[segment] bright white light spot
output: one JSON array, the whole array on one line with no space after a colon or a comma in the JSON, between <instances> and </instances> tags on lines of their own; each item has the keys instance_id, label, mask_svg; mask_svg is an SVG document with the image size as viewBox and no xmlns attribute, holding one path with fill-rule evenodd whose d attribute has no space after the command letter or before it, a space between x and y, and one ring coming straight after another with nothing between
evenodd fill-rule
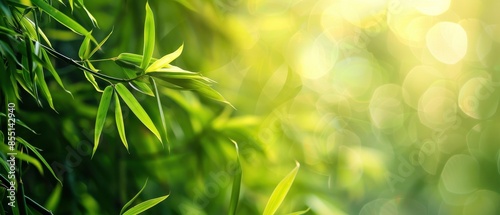
<instances>
[{"instance_id":1,"label":"bright white light spot","mask_svg":"<svg viewBox=\"0 0 500 215\"><path fill-rule=\"evenodd\" d=\"M455 23L449 22L440 22L433 26L427 33L426 37L427 47L431 53L435 58L443 63L448 64L454 64L461 60L465 56L467 49L467 35L464 29L459 25Z\"/></svg>"},{"instance_id":2,"label":"bright white light spot","mask_svg":"<svg viewBox=\"0 0 500 215\"><path fill-rule=\"evenodd\" d=\"M441 14L445 12L449 9L451 0L418 0L420 1L416 1L416 9L423 14L432 16L436 16Z\"/></svg>"}]
</instances>

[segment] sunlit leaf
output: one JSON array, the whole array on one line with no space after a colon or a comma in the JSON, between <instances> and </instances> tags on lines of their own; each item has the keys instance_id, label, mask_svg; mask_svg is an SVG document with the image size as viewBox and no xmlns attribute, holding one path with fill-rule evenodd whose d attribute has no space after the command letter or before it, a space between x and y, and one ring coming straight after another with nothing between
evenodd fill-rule
<instances>
[{"instance_id":1,"label":"sunlit leaf","mask_svg":"<svg viewBox=\"0 0 500 215\"><path fill-rule=\"evenodd\" d=\"M138 197L143 191L147 185L148 179L146 179L145 183L138 193L123 206L120 212L120 214L123 214L124 210L128 208L133 202L134 200L138 198Z\"/></svg>"},{"instance_id":2,"label":"sunlit leaf","mask_svg":"<svg viewBox=\"0 0 500 215\"><path fill-rule=\"evenodd\" d=\"M286 176L280 182L276 187L270 197L264 210L263 215L274 215L277 210L285 198L289 190L292 185L300 166L301 165L297 162L295 168Z\"/></svg>"},{"instance_id":3,"label":"sunlit leaf","mask_svg":"<svg viewBox=\"0 0 500 215\"><path fill-rule=\"evenodd\" d=\"M169 66L172 61L179 57L182 52L183 48L183 45L181 45L175 52L168 54L156 61L147 68L145 72L147 73L150 72L155 71L164 67L165 67Z\"/></svg>"},{"instance_id":4,"label":"sunlit leaf","mask_svg":"<svg viewBox=\"0 0 500 215\"><path fill-rule=\"evenodd\" d=\"M103 92L103 90L101 90L93 74L92 74L88 72L84 72L84 74L86 78L94 87L98 92ZM85 64L92 70L96 72L98 72L93 66L91 62L87 60L83 63Z\"/></svg>"},{"instance_id":5,"label":"sunlit leaf","mask_svg":"<svg viewBox=\"0 0 500 215\"><path fill-rule=\"evenodd\" d=\"M155 92L155 96L157 101L158 108L160 115L162 126L160 130L161 138L162 138L162 142L167 144L167 147L170 152L170 147L168 143L167 128L165 117L162 106L160 97L161 97L158 91L158 88L154 79L155 78L151 78Z\"/></svg>"},{"instance_id":6,"label":"sunlit leaf","mask_svg":"<svg viewBox=\"0 0 500 215\"><path fill-rule=\"evenodd\" d=\"M307 213L310 209L309 207L308 209L300 211L294 212L287 214L288 215L301 215Z\"/></svg>"},{"instance_id":7,"label":"sunlit leaf","mask_svg":"<svg viewBox=\"0 0 500 215\"><path fill-rule=\"evenodd\" d=\"M38 152L38 149L27 142L27 141L20 137L17 137L16 139L17 141L25 146L33 152L37 157L45 166L50 172L57 181L62 185L62 183L55 173L52 168L42 155Z\"/></svg>"},{"instance_id":8,"label":"sunlit leaf","mask_svg":"<svg viewBox=\"0 0 500 215\"><path fill-rule=\"evenodd\" d=\"M135 98L131 92L122 84L121 83L116 85L116 90L122 99L127 105L130 109L147 128L161 141L162 141L161 137L157 129L153 123L149 116L140 104Z\"/></svg>"},{"instance_id":9,"label":"sunlit leaf","mask_svg":"<svg viewBox=\"0 0 500 215\"><path fill-rule=\"evenodd\" d=\"M152 199L142 202L123 213L123 215L136 215L145 211L160 203L166 199L170 195L166 195L164 196Z\"/></svg>"},{"instance_id":10,"label":"sunlit leaf","mask_svg":"<svg viewBox=\"0 0 500 215\"><path fill-rule=\"evenodd\" d=\"M144 71L148 66L149 64L153 54L155 43L155 25L153 13L149 5L149 3L146 3L146 13L144 29L144 38L143 57L140 68L141 67Z\"/></svg>"},{"instance_id":11,"label":"sunlit leaf","mask_svg":"<svg viewBox=\"0 0 500 215\"><path fill-rule=\"evenodd\" d=\"M236 158L237 166L237 167L233 180L231 195L230 202L229 210L228 214L231 215L236 215L237 208L239 200L240 191L242 174L241 166L239 158L239 151L237 143L235 141L231 141L235 144L237 155L237 160Z\"/></svg>"},{"instance_id":12,"label":"sunlit leaf","mask_svg":"<svg viewBox=\"0 0 500 215\"><path fill-rule=\"evenodd\" d=\"M85 36L84 40L83 40L81 45L79 49L78 56L79 54L80 59L85 60L87 60L89 58L90 50L90 37L86 36Z\"/></svg>"},{"instance_id":13,"label":"sunlit leaf","mask_svg":"<svg viewBox=\"0 0 500 215\"><path fill-rule=\"evenodd\" d=\"M113 31L113 29L97 46L90 52L89 57L89 58L94 55L97 51L101 49L101 48L104 44L109 38L112 35Z\"/></svg>"},{"instance_id":14,"label":"sunlit leaf","mask_svg":"<svg viewBox=\"0 0 500 215\"><path fill-rule=\"evenodd\" d=\"M121 107L119 98L117 97L119 96L115 96L115 119L118 132L121 140L128 152L128 145L125 133L124 121L123 119Z\"/></svg>"},{"instance_id":15,"label":"sunlit leaf","mask_svg":"<svg viewBox=\"0 0 500 215\"><path fill-rule=\"evenodd\" d=\"M101 98L97 112L96 121L94 130L94 145L92 155L92 158L98 146L101 133L104 126L105 121L108 110L110 104L111 98L113 94L113 90L112 86L107 86L104 91L101 97Z\"/></svg>"}]
</instances>

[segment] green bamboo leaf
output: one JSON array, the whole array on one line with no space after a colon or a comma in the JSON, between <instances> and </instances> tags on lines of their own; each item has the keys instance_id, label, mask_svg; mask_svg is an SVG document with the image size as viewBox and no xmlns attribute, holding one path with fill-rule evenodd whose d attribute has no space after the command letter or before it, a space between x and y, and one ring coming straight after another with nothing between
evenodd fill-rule
<instances>
[{"instance_id":1,"label":"green bamboo leaf","mask_svg":"<svg viewBox=\"0 0 500 215\"><path fill-rule=\"evenodd\" d=\"M31 150L45 166L50 172L57 181L62 185L62 183L55 173L52 168L44 158L38 151L38 149L27 142L27 141L20 137L17 137L16 140Z\"/></svg>"},{"instance_id":2,"label":"green bamboo leaf","mask_svg":"<svg viewBox=\"0 0 500 215\"><path fill-rule=\"evenodd\" d=\"M286 196L289 190L292 185L300 166L301 165L297 162L295 168L286 176L280 182L276 187L271 195L270 199L268 201L263 213L263 215L274 215Z\"/></svg>"},{"instance_id":3,"label":"green bamboo leaf","mask_svg":"<svg viewBox=\"0 0 500 215\"><path fill-rule=\"evenodd\" d=\"M130 200L123 206L120 212L120 214L123 214L124 210L129 207L138 196L142 193L146 186L148 181L148 180L147 178L145 183L138 193Z\"/></svg>"},{"instance_id":4,"label":"green bamboo leaf","mask_svg":"<svg viewBox=\"0 0 500 215\"><path fill-rule=\"evenodd\" d=\"M35 166L38 171L42 174L44 173L43 168L41 164L37 159L26 154L17 150L10 150L9 146L5 144L0 144L0 151L1 151L5 153L11 153L15 154L15 158L26 161L26 162L30 163Z\"/></svg>"},{"instance_id":5,"label":"green bamboo leaf","mask_svg":"<svg viewBox=\"0 0 500 215\"><path fill-rule=\"evenodd\" d=\"M118 96L115 96L115 119L118 132L121 140L128 152L128 143L126 139L124 123L122 113L120 102Z\"/></svg>"},{"instance_id":6,"label":"green bamboo leaf","mask_svg":"<svg viewBox=\"0 0 500 215\"><path fill-rule=\"evenodd\" d=\"M161 141L162 141L161 137L157 129L148 115L140 104L135 98L132 94L123 84L120 83L115 86L116 90L122 99L130 109L147 128Z\"/></svg>"},{"instance_id":7,"label":"green bamboo leaf","mask_svg":"<svg viewBox=\"0 0 500 215\"><path fill-rule=\"evenodd\" d=\"M135 90L146 95L154 97L154 94L152 90L149 85L149 81L145 82L144 82L139 79L131 82L128 82L131 87ZM132 79L137 77L137 75L133 70L126 68L122 68L127 78ZM148 80L150 79L145 79Z\"/></svg>"},{"instance_id":8,"label":"green bamboo leaf","mask_svg":"<svg viewBox=\"0 0 500 215\"><path fill-rule=\"evenodd\" d=\"M146 12L144 30L144 42L143 53L143 57L140 68L144 70L148 67L149 64L153 54L155 43L155 26L153 13L149 5L149 3L146 3Z\"/></svg>"},{"instance_id":9,"label":"green bamboo leaf","mask_svg":"<svg viewBox=\"0 0 500 215\"><path fill-rule=\"evenodd\" d=\"M57 205L59 204L61 197L62 189L62 185L56 185L52 192L49 196L44 205L47 210L52 210L56 209Z\"/></svg>"},{"instance_id":10,"label":"green bamboo leaf","mask_svg":"<svg viewBox=\"0 0 500 215\"><path fill-rule=\"evenodd\" d=\"M307 213L310 209L309 207L308 209L300 211L294 212L287 214L288 215L301 215Z\"/></svg>"},{"instance_id":11,"label":"green bamboo leaf","mask_svg":"<svg viewBox=\"0 0 500 215\"><path fill-rule=\"evenodd\" d=\"M123 213L123 215L136 215L143 212L156 205L165 200L170 195L166 195L164 196L152 199L142 202Z\"/></svg>"},{"instance_id":12,"label":"green bamboo leaf","mask_svg":"<svg viewBox=\"0 0 500 215\"><path fill-rule=\"evenodd\" d=\"M43 65L51 74L62 89L66 92L72 96L72 93L68 90L65 87L60 77L55 69L52 64L48 55L45 50L46 49L41 49L41 53L43 58L43 61L47 63Z\"/></svg>"},{"instance_id":13,"label":"green bamboo leaf","mask_svg":"<svg viewBox=\"0 0 500 215\"><path fill-rule=\"evenodd\" d=\"M145 72L147 73L150 72L155 71L164 67L168 67L172 61L179 57L182 52L183 48L183 45L181 45L175 52L168 54L156 61L147 68Z\"/></svg>"},{"instance_id":14,"label":"green bamboo leaf","mask_svg":"<svg viewBox=\"0 0 500 215\"><path fill-rule=\"evenodd\" d=\"M98 92L103 92L103 90L101 90L93 74L92 74L88 72L84 72L84 74L86 78L94 87ZM98 70L94 68L90 61L88 60L87 60L83 63L85 64L92 70L96 72L98 72Z\"/></svg>"},{"instance_id":15,"label":"green bamboo leaf","mask_svg":"<svg viewBox=\"0 0 500 215\"><path fill-rule=\"evenodd\" d=\"M90 37L86 36L85 36L84 40L83 40L81 45L79 49L78 56L79 54L80 59L85 60L89 59L90 49Z\"/></svg>"},{"instance_id":16,"label":"green bamboo leaf","mask_svg":"<svg viewBox=\"0 0 500 215\"><path fill-rule=\"evenodd\" d=\"M241 164L239 158L239 151L237 143L235 141L231 140L235 145L236 149L237 157L236 161L237 163L237 167L233 180L230 202L229 210L228 214L231 215L236 215L236 212L239 200L241 181L242 175Z\"/></svg>"},{"instance_id":17,"label":"green bamboo leaf","mask_svg":"<svg viewBox=\"0 0 500 215\"><path fill-rule=\"evenodd\" d=\"M42 0L31 0L32 3L37 6L50 16L60 23L79 35L90 36L93 42L97 43L95 39L92 35L89 34L91 33L87 30L77 22L61 12L49 4Z\"/></svg>"},{"instance_id":18,"label":"green bamboo leaf","mask_svg":"<svg viewBox=\"0 0 500 215\"><path fill-rule=\"evenodd\" d=\"M155 90L155 96L157 100L158 110L159 110L162 126L162 127L160 130L162 141L162 142L167 144L168 151L170 152L170 147L168 143L167 128L165 117L163 110L163 109L160 98L161 97L158 91L158 88L154 79L154 78L151 77L151 80L153 84L153 86Z\"/></svg>"},{"instance_id":19,"label":"green bamboo leaf","mask_svg":"<svg viewBox=\"0 0 500 215\"><path fill-rule=\"evenodd\" d=\"M35 77L37 85L39 86L42 93L45 97L49 105L53 110L57 112L55 108L53 103L53 99L50 91L46 83L44 76L43 70L40 66L35 69L36 73Z\"/></svg>"},{"instance_id":20,"label":"green bamboo leaf","mask_svg":"<svg viewBox=\"0 0 500 215\"><path fill-rule=\"evenodd\" d=\"M32 73L33 71L33 50L31 41L30 37L26 34L24 35L25 45L26 50L27 62L28 66L27 66L29 73Z\"/></svg>"},{"instance_id":21,"label":"green bamboo leaf","mask_svg":"<svg viewBox=\"0 0 500 215\"><path fill-rule=\"evenodd\" d=\"M95 27L99 28L97 21L95 18L88 10L85 6L83 0L77 0L78 5L84 9L84 10L87 14L87 15ZM72 6L72 1L74 0L69 0L71 1L70 3Z\"/></svg>"},{"instance_id":22,"label":"green bamboo leaf","mask_svg":"<svg viewBox=\"0 0 500 215\"><path fill-rule=\"evenodd\" d=\"M112 35L113 31L112 29L111 31L97 46L90 52L89 57L89 58L94 55L97 51L101 49L101 48L104 44L109 38Z\"/></svg>"},{"instance_id":23,"label":"green bamboo leaf","mask_svg":"<svg viewBox=\"0 0 500 215\"><path fill-rule=\"evenodd\" d=\"M107 113L110 103L113 92L113 90L112 86L107 86L104 91L101 98L98 109L97 113L95 126L94 141L94 145L92 155L92 158L98 146L101 133L104 126L105 121Z\"/></svg>"}]
</instances>

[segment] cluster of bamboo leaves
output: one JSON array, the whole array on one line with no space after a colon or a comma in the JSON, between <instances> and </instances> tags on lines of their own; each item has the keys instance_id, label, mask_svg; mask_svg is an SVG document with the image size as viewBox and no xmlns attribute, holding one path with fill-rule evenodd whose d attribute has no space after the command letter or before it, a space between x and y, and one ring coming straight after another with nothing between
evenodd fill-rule
<instances>
[{"instance_id":1,"label":"cluster of bamboo leaves","mask_svg":"<svg viewBox=\"0 0 500 215\"><path fill-rule=\"evenodd\" d=\"M52 96L45 78L48 72L63 90L71 94L65 87L51 60L51 57L80 69L96 91L102 93L95 122L94 144L92 155L96 152L108 110L112 101L114 102L115 122L120 139L127 150L129 149L122 110L122 102L154 135L163 144L167 144L168 149L167 127L160 97L161 88L193 91L205 97L229 104L221 95L211 87L214 81L198 73L185 70L170 64L182 54L183 44L175 51L160 58L153 58L155 46L155 23L153 13L147 2L145 7L144 40L142 55L133 53L122 53L115 57L107 59L93 59L94 54L100 51L105 42L112 36L112 32L100 42L95 39L91 32L70 17L43 0L31 0L31 5L12 0L0 2L0 52L2 60L0 67L0 85L5 103L12 102L17 104L22 100L20 91L25 90L41 107L46 104L56 111ZM72 59L54 49L49 39L39 25L39 20L48 18L53 19L75 33L84 37L78 52L79 60ZM62 184L49 164L39 152L41 150L19 137L16 152L18 158L34 166L42 175L44 171L42 164ZM299 168L299 164L277 185L264 210L265 215L275 214L291 186ZM138 214L165 200L169 195L148 200L129 208L146 186L147 180L143 187L122 209L120 214ZM154 97L158 105L157 111L161 119L161 125L156 125L135 97L132 91ZM51 214L51 212L29 198L23 192L18 202L19 206L12 209L14 214L27 214L33 209L42 214ZM234 177L229 209L229 214L237 214L242 174L240 170ZM109 75L95 67L92 63L106 61L113 62L121 68L123 76L117 77ZM97 21L87 9L82 0L66 2L72 10L75 8L84 10L96 28L98 25ZM9 152L3 133L0 130L0 150L5 153ZM17 119L17 124L34 133L36 133L23 122ZM0 163L8 172L7 163L2 159ZM303 214L309 210L291 213L292 214ZM0 117L6 117L5 113L0 113ZM23 190L21 182L18 189ZM3 184L8 183L4 177ZM239 169L239 159L238 155L237 160ZM31 153L37 156L32 158Z\"/></svg>"}]
</instances>

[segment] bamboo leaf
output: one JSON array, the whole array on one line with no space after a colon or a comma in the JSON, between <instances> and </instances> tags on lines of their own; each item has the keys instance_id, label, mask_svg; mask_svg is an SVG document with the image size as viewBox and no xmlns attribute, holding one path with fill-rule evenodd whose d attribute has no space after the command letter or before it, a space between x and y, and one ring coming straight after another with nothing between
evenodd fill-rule
<instances>
[{"instance_id":1,"label":"bamboo leaf","mask_svg":"<svg viewBox=\"0 0 500 215\"><path fill-rule=\"evenodd\" d=\"M156 61L147 68L145 72L147 73L150 72L155 71L164 67L170 66L170 63L174 60L179 57L182 52L183 48L183 45L181 45L175 52L168 54Z\"/></svg>"},{"instance_id":2,"label":"bamboo leaf","mask_svg":"<svg viewBox=\"0 0 500 215\"><path fill-rule=\"evenodd\" d=\"M44 76L43 70L40 66L35 69L36 73L35 77L36 81L36 84L37 82L39 86L42 93L45 97L46 98L49 105L53 110L57 112L55 108L53 103L53 99L50 91L46 83Z\"/></svg>"},{"instance_id":3,"label":"bamboo leaf","mask_svg":"<svg viewBox=\"0 0 500 215\"><path fill-rule=\"evenodd\" d=\"M8 145L4 144L0 144L0 151L1 151L5 153L13 153L15 154L15 158L26 161L26 162L30 163L35 166L38 171L42 174L44 173L43 168L39 161L33 157L30 156L24 153L17 150L10 150Z\"/></svg>"},{"instance_id":4,"label":"bamboo leaf","mask_svg":"<svg viewBox=\"0 0 500 215\"><path fill-rule=\"evenodd\" d=\"M25 140L23 138L17 137L16 140L31 150L45 166L50 172L57 181L62 185L62 183L55 173L52 168L44 158L38 151L38 149L30 144Z\"/></svg>"},{"instance_id":5,"label":"bamboo leaf","mask_svg":"<svg viewBox=\"0 0 500 215\"><path fill-rule=\"evenodd\" d=\"M55 69L52 64L49 58L47 53L46 53L45 49L41 49L41 52L43 59L46 63L44 66L51 74L62 89L66 92L72 96L72 93L68 90L65 87L60 77Z\"/></svg>"},{"instance_id":6,"label":"bamboo leaf","mask_svg":"<svg viewBox=\"0 0 500 215\"><path fill-rule=\"evenodd\" d=\"M155 96L157 101L158 108L160 115L162 126L161 130L160 128L161 139L162 137L162 142L167 144L168 151L170 152L170 147L168 143L167 128L165 117L163 110L162 104L161 103L160 96L158 90L158 88L154 79L154 78L151 77L151 81L152 81L155 92Z\"/></svg>"},{"instance_id":7,"label":"bamboo leaf","mask_svg":"<svg viewBox=\"0 0 500 215\"><path fill-rule=\"evenodd\" d=\"M147 128L161 141L162 141L161 137L157 129L148 115L140 104L135 98L132 94L123 84L120 83L116 85L116 90L122 99L127 105L130 109Z\"/></svg>"},{"instance_id":8,"label":"bamboo leaf","mask_svg":"<svg viewBox=\"0 0 500 215\"><path fill-rule=\"evenodd\" d=\"M143 212L156 205L165 200L170 195L166 195L164 196L152 199L142 202L123 213L123 215L136 215Z\"/></svg>"},{"instance_id":9,"label":"bamboo leaf","mask_svg":"<svg viewBox=\"0 0 500 215\"><path fill-rule=\"evenodd\" d=\"M124 210L129 207L138 196L142 193L146 186L148 181L148 180L147 178L145 183L138 193L130 200L123 206L120 212L120 214L123 214Z\"/></svg>"},{"instance_id":10,"label":"bamboo leaf","mask_svg":"<svg viewBox=\"0 0 500 215\"><path fill-rule=\"evenodd\" d=\"M235 144L237 155L237 160L236 158L237 166L237 167L235 175L234 175L232 188L230 202L229 210L228 214L231 215L236 215L236 212L239 200L241 181L242 175L241 164L239 158L239 151L237 143L235 141L231 141Z\"/></svg>"},{"instance_id":11,"label":"bamboo leaf","mask_svg":"<svg viewBox=\"0 0 500 215\"><path fill-rule=\"evenodd\" d=\"M300 166L301 165L297 162L295 168L286 176L279 183L274 190L270 197L264 210L263 215L274 215L286 196L289 190L292 185Z\"/></svg>"},{"instance_id":12,"label":"bamboo leaf","mask_svg":"<svg viewBox=\"0 0 500 215\"><path fill-rule=\"evenodd\" d=\"M143 57L140 68L141 67L144 71L148 66L149 64L153 54L155 43L155 26L153 13L149 5L149 3L146 3L146 13L144 29L144 38Z\"/></svg>"},{"instance_id":13,"label":"bamboo leaf","mask_svg":"<svg viewBox=\"0 0 500 215\"><path fill-rule=\"evenodd\" d=\"M113 31L112 29L111 31L97 46L90 52L89 57L89 58L94 55L97 51L101 49L101 48L104 44L109 38L112 35Z\"/></svg>"},{"instance_id":14,"label":"bamboo leaf","mask_svg":"<svg viewBox=\"0 0 500 215\"><path fill-rule=\"evenodd\" d=\"M84 74L86 78L94 87L98 92L103 92L103 90L101 90L93 74L92 74L88 72L84 72ZM87 60L83 63L85 64L92 70L96 72L98 72L97 69L95 69L89 60Z\"/></svg>"},{"instance_id":15,"label":"bamboo leaf","mask_svg":"<svg viewBox=\"0 0 500 215\"><path fill-rule=\"evenodd\" d=\"M42 0L31 0L32 3L37 6L50 16L56 20L60 23L68 28L74 32L78 34L86 36L88 35L92 38L90 39L94 42L97 43L95 39L92 35L89 34L91 33L87 30L77 22L58 10L49 4Z\"/></svg>"},{"instance_id":16,"label":"bamboo leaf","mask_svg":"<svg viewBox=\"0 0 500 215\"><path fill-rule=\"evenodd\" d=\"M310 209L309 207L308 209L300 211L294 212L287 214L288 215L301 215L307 213Z\"/></svg>"},{"instance_id":17,"label":"bamboo leaf","mask_svg":"<svg viewBox=\"0 0 500 215\"><path fill-rule=\"evenodd\" d=\"M118 132L121 140L128 152L128 143L126 139L124 123L120 102L118 96L115 96L115 119Z\"/></svg>"},{"instance_id":18,"label":"bamboo leaf","mask_svg":"<svg viewBox=\"0 0 500 215\"><path fill-rule=\"evenodd\" d=\"M101 133L104 126L105 121L107 113L110 103L113 92L113 88L111 86L107 86L102 94L97 113L95 126L94 139L94 145L92 155L92 158L98 146Z\"/></svg>"},{"instance_id":19,"label":"bamboo leaf","mask_svg":"<svg viewBox=\"0 0 500 215\"><path fill-rule=\"evenodd\" d=\"M95 18L88 10L85 6L83 0L77 0L77 2L84 10L94 26L98 28L99 28L97 21ZM72 5L72 1L74 0L71 0L70 4Z\"/></svg>"},{"instance_id":20,"label":"bamboo leaf","mask_svg":"<svg viewBox=\"0 0 500 215\"><path fill-rule=\"evenodd\" d=\"M79 49L78 56L79 54L80 59L85 60L89 59L90 50L89 52L90 46L90 37L86 36L85 36L84 40L83 40L81 45Z\"/></svg>"}]
</instances>

